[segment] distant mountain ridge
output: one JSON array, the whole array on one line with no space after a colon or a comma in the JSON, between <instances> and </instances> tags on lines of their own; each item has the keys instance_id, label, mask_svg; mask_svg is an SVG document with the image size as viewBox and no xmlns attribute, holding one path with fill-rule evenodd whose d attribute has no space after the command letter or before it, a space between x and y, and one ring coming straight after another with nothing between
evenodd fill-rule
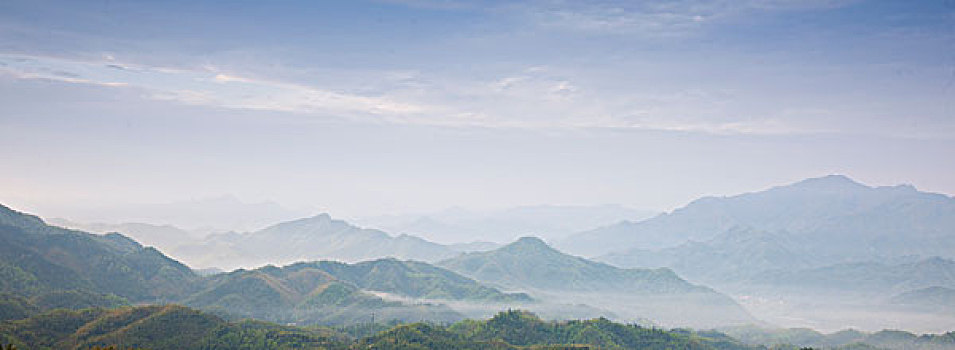
<instances>
[{"instance_id":1,"label":"distant mountain ridge","mask_svg":"<svg viewBox=\"0 0 955 350\"><path fill-rule=\"evenodd\" d=\"M550 240L560 239L574 233L625 220L637 220L651 217L655 212L628 208L620 205L607 204L590 206L578 205L534 205L487 211L476 211L459 208L452 208L437 212L420 214L391 215L374 217L355 218L349 221L358 223L363 226L379 228L392 233L415 235L432 241L449 244L462 243L463 237L478 237L482 240L498 243L506 243L523 236L535 236Z\"/></svg>"},{"instance_id":2,"label":"distant mountain ridge","mask_svg":"<svg viewBox=\"0 0 955 350\"><path fill-rule=\"evenodd\" d=\"M929 312L944 313L951 313L955 312L955 288L936 286L931 286L901 293L892 297L888 302L892 304L912 308L918 308Z\"/></svg>"},{"instance_id":3,"label":"distant mountain ridge","mask_svg":"<svg viewBox=\"0 0 955 350\"><path fill-rule=\"evenodd\" d=\"M928 316L925 308L903 308L888 301L893 295L931 286L950 287L955 273L955 199L945 195L921 192L909 185L870 187L839 175L832 175L736 196L702 198L670 213L637 223L626 223L581 234L560 244L579 251L606 252L595 259L623 267L668 267L689 280L712 286L735 296L761 319L791 326L802 326L814 321L813 327L833 327L850 322L860 327L883 328L891 325L874 315L889 313L922 330L938 331L955 321L955 317L934 313Z\"/></svg>"},{"instance_id":4,"label":"distant mountain ridge","mask_svg":"<svg viewBox=\"0 0 955 350\"><path fill-rule=\"evenodd\" d=\"M200 266L205 267L231 268L241 266L259 266L267 264L286 264L299 261L320 260L337 260L351 262L389 257L425 261L435 261L457 255L459 253L449 247L408 235L392 236L380 230L359 228L341 220L332 219L327 213L315 216L276 224L255 232L218 234L209 236L197 245L177 249L178 254Z\"/></svg>"},{"instance_id":5,"label":"distant mountain ridge","mask_svg":"<svg viewBox=\"0 0 955 350\"><path fill-rule=\"evenodd\" d=\"M766 271L772 271L782 269L801 269L819 266L813 261L811 252L804 252L801 248L804 244L797 243L795 238L783 232L767 232L745 227L734 227L704 242L691 241L677 246L656 251L636 249L602 256L596 259L618 266L633 267L668 267L693 280L703 282L722 281L738 281Z\"/></svg>"},{"instance_id":6,"label":"distant mountain ridge","mask_svg":"<svg viewBox=\"0 0 955 350\"><path fill-rule=\"evenodd\" d=\"M866 291L874 295L896 294L911 290L936 286L955 288L955 261L938 257L935 257L906 263L890 264L875 262L844 263L809 269L790 271L767 271L751 278L748 283L754 285L769 285L777 287L784 287L794 290L821 288L829 290Z\"/></svg>"},{"instance_id":7,"label":"distant mountain ridge","mask_svg":"<svg viewBox=\"0 0 955 350\"><path fill-rule=\"evenodd\" d=\"M562 253L552 248L540 239L535 237L523 237L512 243L492 251L467 253L457 257L439 262L438 265L480 280L510 288L528 288L548 290L587 291L614 290L628 290L633 293L681 292L695 291L700 289L685 282L669 269L622 269Z\"/></svg>"},{"instance_id":8,"label":"distant mountain ridge","mask_svg":"<svg viewBox=\"0 0 955 350\"><path fill-rule=\"evenodd\" d=\"M274 223L289 220L307 215L309 211L289 208L271 201L248 202L231 195L216 196L162 203L133 203L100 205L88 204L81 207L61 208L59 216L80 222L123 223L148 223L160 226L171 225L190 231L212 232L256 230Z\"/></svg>"},{"instance_id":9,"label":"distant mountain ridge","mask_svg":"<svg viewBox=\"0 0 955 350\"><path fill-rule=\"evenodd\" d=\"M952 257L955 251L955 199L945 195L921 192L908 185L880 187L868 187L840 174L800 181L790 185L776 187L763 191L727 197L707 197L696 200L684 207L641 222L626 222L575 235L557 244L573 253L596 256L612 253L620 255L629 250L653 250L672 247L691 241L704 242L732 229L739 227L768 232L784 232L810 244L814 259L825 259L831 262L847 259L869 259L875 257L915 255Z\"/></svg>"}]
</instances>

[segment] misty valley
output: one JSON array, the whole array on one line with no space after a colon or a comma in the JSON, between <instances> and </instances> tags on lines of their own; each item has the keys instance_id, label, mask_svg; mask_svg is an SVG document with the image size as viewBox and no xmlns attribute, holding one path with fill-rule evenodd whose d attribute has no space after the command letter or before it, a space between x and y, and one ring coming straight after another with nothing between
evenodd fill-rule
<instances>
[{"instance_id":1,"label":"misty valley","mask_svg":"<svg viewBox=\"0 0 955 350\"><path fill-rule=\"evenodd\" d=\"M172 226L165 222L83 223L64 218L44 219L3 206L0 210L0 343L27 349L86 349L96 347L175 349L315 348L320 349L525 349L767 349L829 348L846 349L955 349L955 199L907 186L870 187L837 174L733 196L700 198L672 212L650 215L616 206L580 207L540 206L478 214L456 211L411 217L367 218L402 234L364 227L323 214L276 223L257 230L220 232ZM458 228L470 232L496 232L463 237L505 237L499 241L434 242L414 233L429 227Z\"/></svg>"},{"instance_id":2,"label":"misty valley","mask_svg":"<svg viewBox=\"0 0 955 350\"><path fill-rule=\"evenodd\" d=\"M955 0L0 0L0 350L955 350Z\"/></svg>"}]
</instances>

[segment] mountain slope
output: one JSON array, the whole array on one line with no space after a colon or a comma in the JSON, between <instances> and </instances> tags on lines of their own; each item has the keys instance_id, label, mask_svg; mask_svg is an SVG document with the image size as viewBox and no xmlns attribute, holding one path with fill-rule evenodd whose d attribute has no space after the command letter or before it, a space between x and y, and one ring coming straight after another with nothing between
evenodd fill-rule
<instances>
[{"instance_id":1,"label":"mountain slope","mask_svg":"<svg viewBox=\"0 0 955 350\"><path fill-rule=\"evenodd\" d=\"M366 324L363 331L347 334L323 327L302 328L249 320L232 322L195 310L175 305L131 307L115 309L58 310L18 320L0 322L0 344L11 344L24 349L89 349L93 347L115 346L121 349L137 348L163 350L168 349L277 349L319 349L336 350L355 349L505 349L509 350L532 349L544 350L587 349L639 349L744 350L757 349L716 332L669 331L615 323L606 319L560 322L544 321L532 314L521 311L502 312L487 320L468 320L445 326L428 323L405 324L388 328L383 325ZM359 339L363 334L373 334Z\"/></svg>"},{"instance_id":2,"label":"mountain slope","mask_svg":"<svg viewBox=\"0 0 955 350\"><path fill-rule=\"evenodd\" d=\"M706 241L735 227L745 227L768 232L786 232L816 243L812 248L817 256L830 260L849 257L870 257L876 255L898 256L915 254L925 256L950 256L955 249L955 199L944 195L921 192L910 186L871 187L860 184L844 176L830 175L758 192L726 197L707 197L696 200L684 207L641 222L625 222L574 235L557 244L573 253L594 256L631 249L658 249L676 246L688 241Z\"/></svg>"},{"instance_id":3,"label":"mountain slope","mask_svg":"<svg viewBox=\"0 0 955 350\"><path fill-rule=\"evenodd\" d=\"M133 301L173 299L188 293L191 283L198 278L189 268L165 256L154 248L146 248L120 234L96 235L47 225L37 217L17 212L0 205L0 292L9 292L27 296L32 296L52 291L73 290L87 290L105 294L112 293Z\"/></svg>"},{"instance_id":4,"label":"mountain slope","mask_svg":"<svg viewBox=\"0 0 955 350\"><path fill-rule=\"evenodd\" d=\"M218 317L180 306L168 305L118 308L114 309L56 310L23 319L0 323L0 344L12 344L24 349L89 349L95 347L116 346L121 349L143 348L156 349L245 349L255 348L286 349L318 348L329 349L346 349L349 339L345 336L323 328L302 329L252 321L229 323Z\"/></svg>"},{"instance_id":5,"label":"mountain slope","mask_svg":"<svg viewBox=\"0 0 955 350\"><path fill-rule=\"evenodd\" d=\"M849 329L827 334L805 328L773 329L766 329L750 326L730 327L719 330L743 342L754 346L761 345L776 348L781 345L796 348L837 348L846 349L850 348L891 349L906 350L910 349L933 350L948 350L955 349L955 331L941 334L925 334L919 335L904 331L894 330L883 330L876 332L865 332Z\"/></svg>"},{"instance_id":6,"label":"mountain slope","mask_svg":"<svg viewBox=\"0 0 955 350\"><path fill-rule=\"evenodd\" d=\"M401 261L394 259L380 259L378 260L349 264L326 261L290 265L285 269L294 270L316 268L338 279L346 281L366 290L387 292L413 298L452 300L467 300L500 302L507 301L532 301L527 295L518 293L503 293L495 289L483 285L471 279L448 270L424 263L412 261Z\"/></svg>"},{"instance_id":7,"label":"mountain slope","mask_svg":"<svg viewBox=\"0 0 955 350\"><path fill-rule=\"evenodd\" d=\"M636 249L601 256L597 259L617 266L634 267L669 267L681 275L693 280L708 283L721 283L729 281L738 281L766 271L771 271L783 268L792 269L803 269L817 266L811 258L812 253L799 250L805 244L797 243L798 238L792 237L786 233L772 233L744 227L735 227L705 242L688 242L677 246L656 251Z\"/></svg>"},{"instance_id":8,"label":"mountain slope","mask_svg":"<svg viewBox=\"0 0 955 350\"><path fill-rule=\"evenodd\" d=\"M751 285L761 285L792 290L806 290L821 289L833 291L863 291L876 295L890 295L911 290L936 286L955 288L955 261L936 257L914 262L895 264L872 262L838 264L817 268L792 271L773 271L762 273L749 279L747 283Z\"/></svg>"},{"instance_id":9,"label":"mountain slope","mask_svg":"<svg viewBox=\"0 0 955 350\"><path fill-rule=\"evenodd\" d=\"M253 270L238 270L230 273L213 276L204 282L205 289L184 300L184 304L205 309L218 310L284 323L352 323L365 320L374 312L380 320L397 319L407 321L427 320L436 321L454 321L464 317L445 306L428 303L409 303L384 299L375 293L382 292L403 298L454 301L491 302L514 301L531 301L528 296L521 294L506 294L449 271L423 263L384 259L353 264L327 261L299 263L283 267L269 266Z\"/></svg>"},{"instance_id":10,"label":"mountain slope","mask_svg":"<svg viewBox=\"0 0 955 350\"><path fill-rule=\"evenodd\" d=\"M499 313L490 319L478 321L473 320L463 321L446 328L429 324L417 324L403 325L362 340L353 348L398 349L570 349L675 349L700 350L709 349L742 350L752 348L727 337L708 337L697 334L688 334L614 323L606 319L595 319L582 321L554 322L544 321L532 314L521 311L509 311Z\"/></svg>"},{"instance_id":11,"label":"mountain slope","mask_svg":"<svg viewBox=\"0 0 955 350\"><path fill-rule=\"evenodd\" d=\"M327 213L313 217L281 223L258 231L240 234L236 233L212 235L198 246L177 250L187 259L205 267L231 268L238 266L257 266L267 264L286 264L298 261L323 260L360 261L388 257L426 261L433 261L453 256L458 253L448 247L410 236L401 236L393 237L381 231L356 227L340 220L333 220Z\"/></svg>"},{"instance_id":12,"label":"mountain slope","mask_svg":"<svg viewBox=\"0 0 955 350\"><path fill-rule=\"evenodd\" d=\"M949 288L937 286L932 286L909 291L893 296L889 301L889 303L909 308L917 308L931 312L946 313L950 313L955 312L955 288Z\"/></svg>"},{"instance_id":13,"label":"mountain slope","mask_svg":"<svg viewBox=\"0 0 955 350\"><path fill-rule=\"evenodd\" d=\"M668 269L622 269L562 253L552 248L538 238L524 237L513 243L493 251L470 253L437 263L438 265L480 280L516 289L523 288L550 290L585 291L626 290L637 293L676 292L687 292L701 289L685 282Z\"/></svg>"},{"instance_id":14,"label":"mountain slope","mask_svg":"<svg viewBox=\"0 0 955 350\"><path fill-rule=\"evenodd\" d=\"M669 324L713 325L716 321L730 323L751 322L752 318L731 299L708 288L690 284L668 269L622 269L559 252L537 238L527 237L493 251L466 254L437 263L441 266L491 285L498 285L511 290L524 290L534 295L571 304L584 303L611 310L619 310L628 313L622 317L645 318Z\"/></svg>"},{"instance_id":15,"label":"mountain slope","mask_svg":"<svg viewBox=\"0 0 955 350\"><path fill-rule=\"evenodd\" d=\"M201 234L189 231L170 225L157 225L145 223L124 223L118 224L96 223L85 224L70 221L65 219L54 218L46 220L52 224L62 227L94 233L103 234L116 232L133 239L143 245L154 247L168 255L176 258L186 264L192 264L191 260L181 259L179 252L181 246L192 244L203 238Z\"/></svg>"}]
</instances>

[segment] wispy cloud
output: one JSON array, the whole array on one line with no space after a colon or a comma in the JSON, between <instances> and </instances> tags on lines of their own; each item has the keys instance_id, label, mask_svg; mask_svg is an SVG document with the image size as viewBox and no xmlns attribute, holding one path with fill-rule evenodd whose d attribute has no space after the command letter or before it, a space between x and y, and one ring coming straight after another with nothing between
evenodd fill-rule
<instances>
[{"instance_id":1,"label":"wispy cloud","mask_svg":"<svg viewBox=\"0 0 955 350\"><path fill-rule=\"evenodd\" d=\"M327 90L304 85L250 78L218 71L210 67L199 70L191 70L150 67L118 62L109 58L99 61L82 61L38 56L0 55L0 71L19 79L36 79L81 84L142 89L149 98L194 105L205 105L227 108L261 110L301 113L316 113L339 116L383 116L424 113L429 107L378 96L367 96Z\"/></svg>"},{"instance_id":2,"label":"wispy cloud","mask_svg":"<svg viewBox=\"0 0 955 350\"><path fill-rule=\"evenodd\" d=\"M775 112L744 112L746 107L735 106L737 98L732 90L683 89L669 92L654 92L650 89L627 91L610 91L594 86L592 82L547 66L531 66L494 78L447 78L406 71L380 74L382 86L368 88L376 94L364 94L264 78L240 72L224 71L212 66L194 69L154 67L119 61L111 57L89 61L9 54L0 56L0 72L17 79L41 80L115 88L137 89L147 98L179 104L297 114L313 118L341 118L363 121L455 127L558 129L608 128L689 132L693 133L774 135L836 132L839 128L829 126L836 117L832 111L813 109L793 109L782 106ZM414 82L393 85L393 80Z\"/></svg>"},{"instance_id":3,"label":"wispy cloud","mask_svg":"<svg viewBox=\"0 0 955 350\"><path fill-rule=\"evenodd\" d=\"M646 37L673 37L695 33L711 22L725 21L734 18L742 18L746 15L777 11L784 11L833 8L847 5L855 0L699 0L686 0L651 2L637 1L573 1L551 0L534 2L512 7L525 14L530 23L546 28L592 33L639 35Z\"/></svg>"}]
</instances>

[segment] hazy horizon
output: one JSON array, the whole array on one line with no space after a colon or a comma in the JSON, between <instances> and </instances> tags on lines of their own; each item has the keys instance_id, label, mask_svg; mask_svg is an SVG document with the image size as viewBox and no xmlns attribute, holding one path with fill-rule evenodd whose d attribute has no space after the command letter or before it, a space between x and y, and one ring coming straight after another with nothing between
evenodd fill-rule
<instances>
[{"instance_id":1,"label":"hazy horizon","mask_svg":"<svg viewBox=\"0 0 955 350\"><path fill-rule=\"evenodd\" d=\"M238 348L262 344L349 349L429 344L433 347L522 349L577 344L609 348L678 348L740 350L820 348L955 350L955 65L955 1L851 0L553 0L155 1L2 0L0 12L0 346L78 348L116 344L118 348L170 348L183 337L182 348ZM552 323L516 309L537 312L545 319L590 321ZM895 328L938 335L875 331Z\"/></svg>"},{"instance_id":2,"label":"hazy horizon","mask_svg":"<svg viewBox=\"0 0 955 350\"><path fill-rule=\"evenodd\" d=\"M818 1L728 2L701 0L654 4L606 1L585 3L540 0L524 2L417 1L287 2L273 6L253 3L10 1L0 4L0 144L4 173L0 195L8 204L53 216L67 216L67 208L174 202L233 195L247 202L275 201L285 206L351 217L406 212L428 212L456 206L480 210L542 204L585 205L616 203L641 210L668 211L704 195L729 195L839 172L870 185L912 184L925 191L955 194L955 165L949 160L955 145L952 6L944 1L918 2Z\"/></svg>"}]
</instances>

